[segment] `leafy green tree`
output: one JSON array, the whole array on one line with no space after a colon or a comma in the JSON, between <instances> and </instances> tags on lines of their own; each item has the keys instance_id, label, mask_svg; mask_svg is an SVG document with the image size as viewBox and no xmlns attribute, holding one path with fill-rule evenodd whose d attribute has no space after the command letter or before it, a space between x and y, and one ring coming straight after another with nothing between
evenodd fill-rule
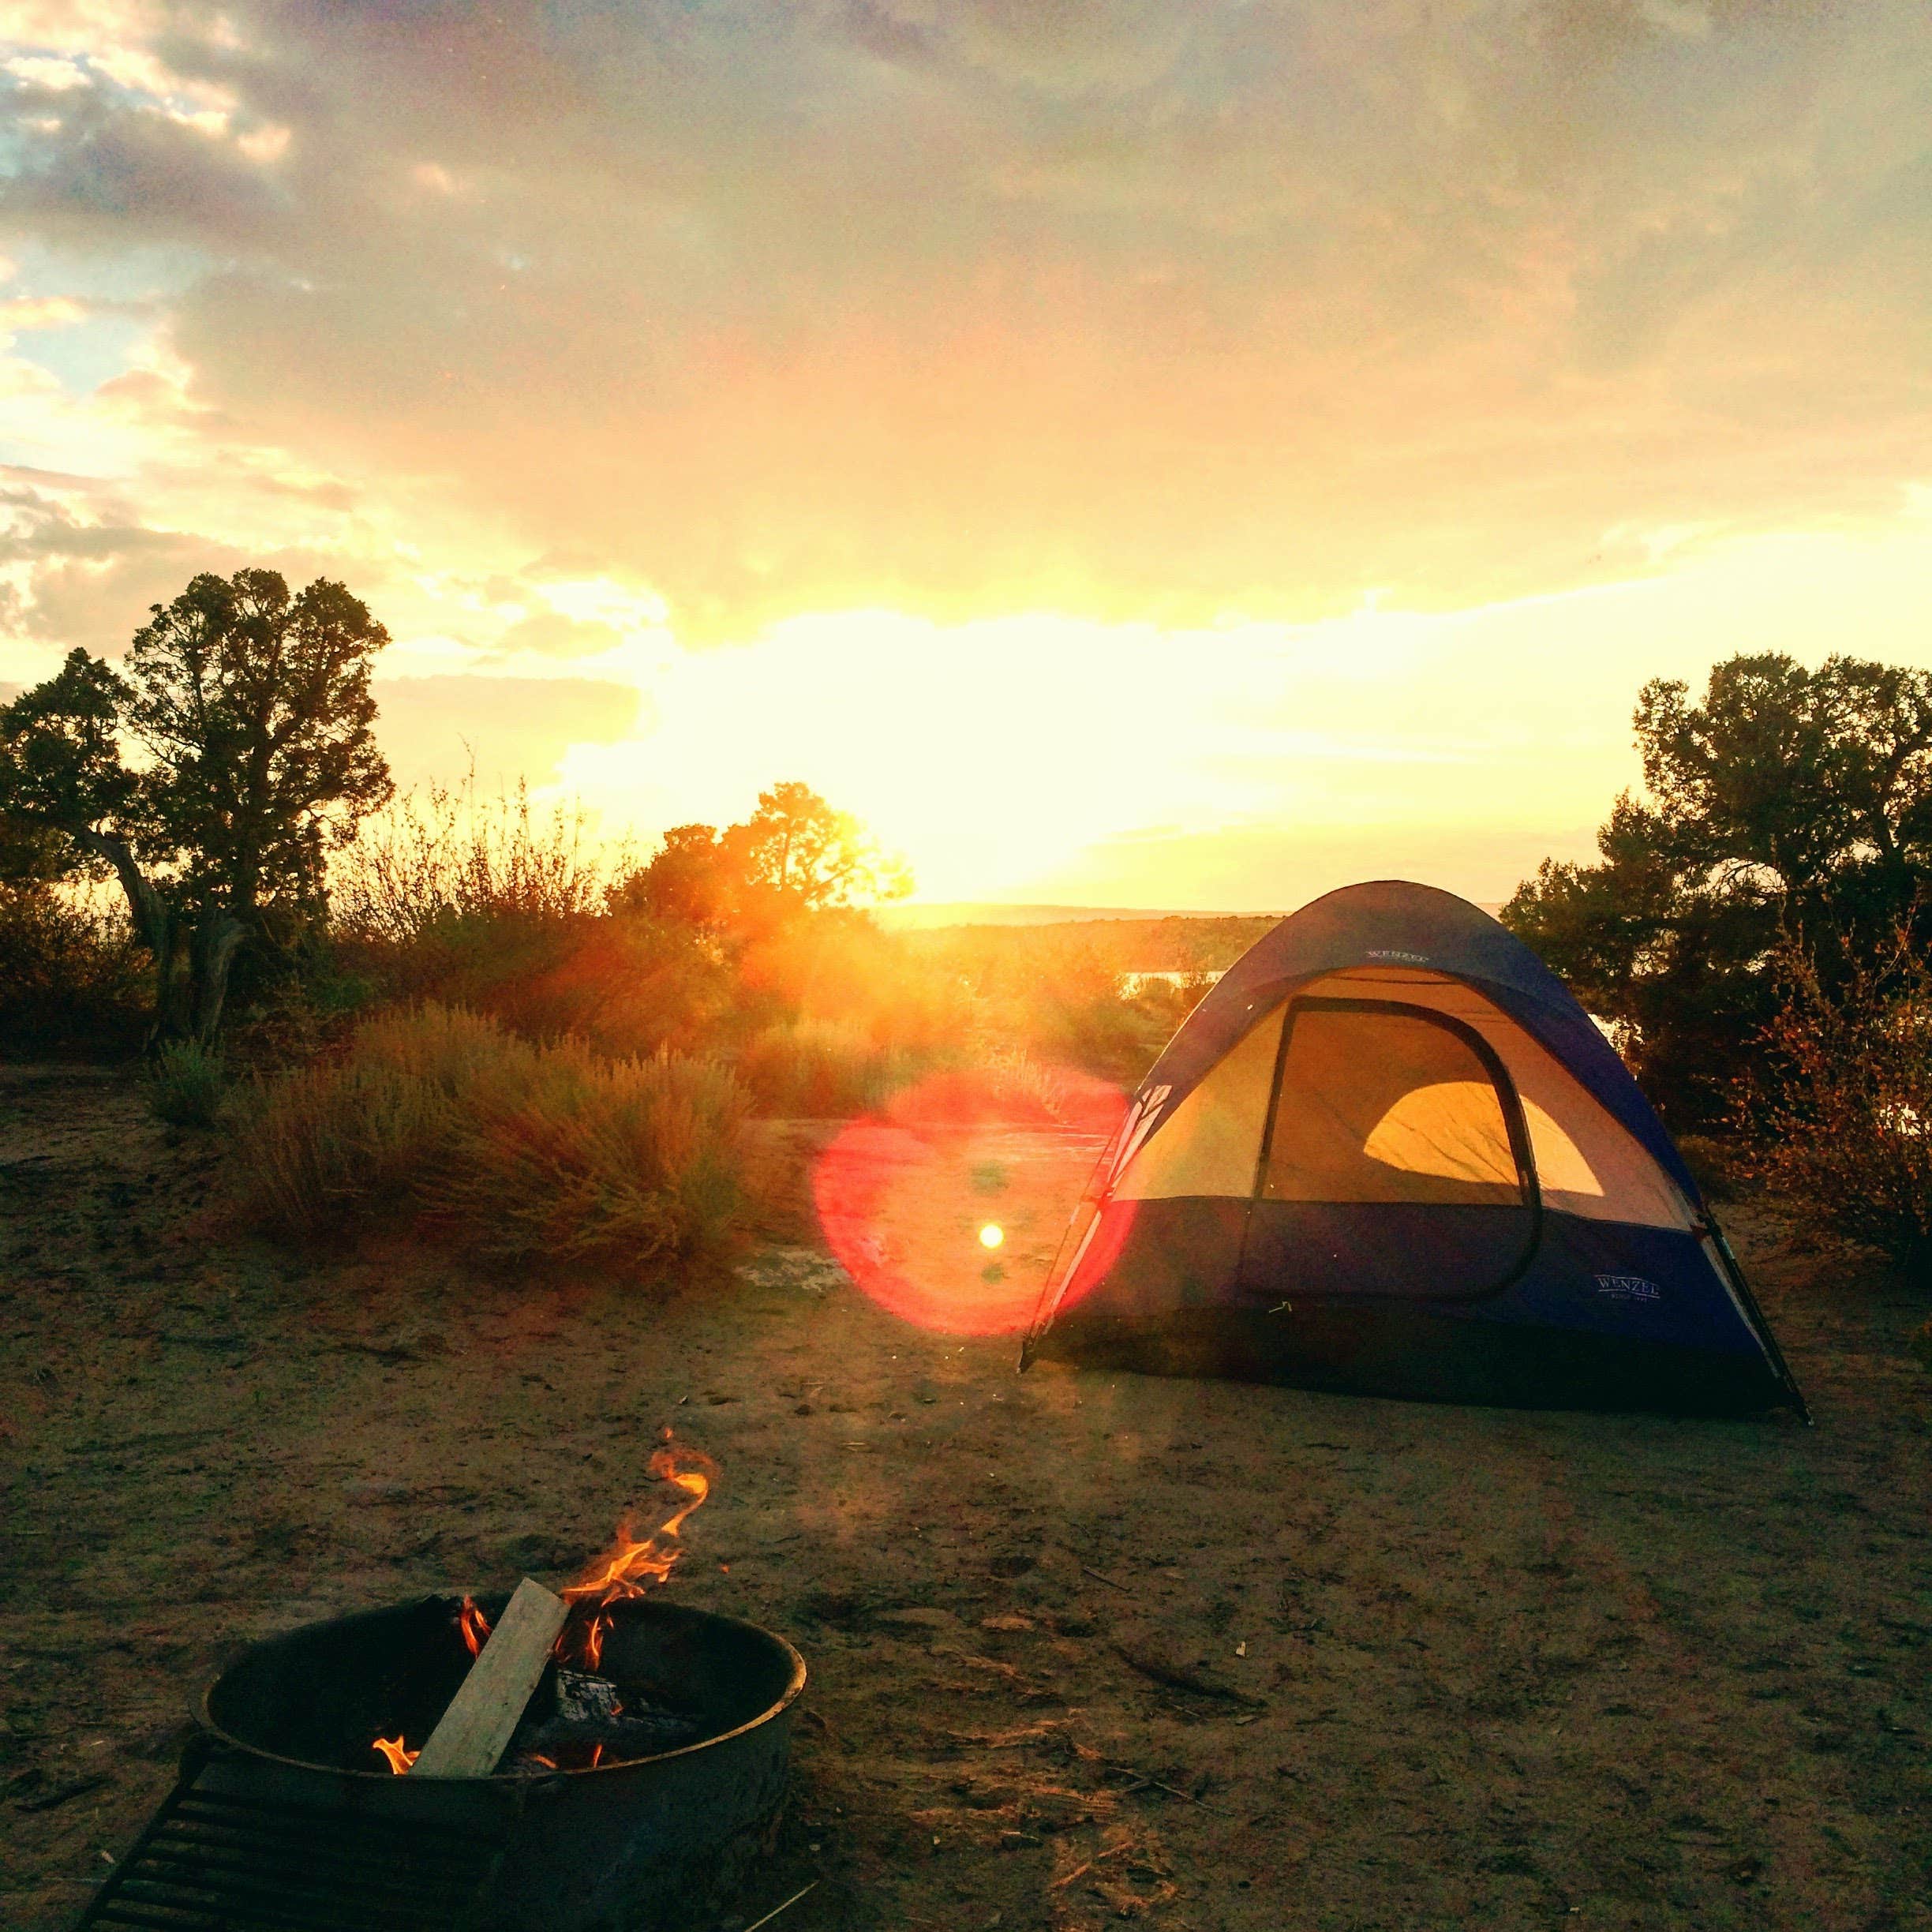
<instances>
[{"instance_id":1,"label":"leafy green tree","mask_svg":"<svg viewBox=\"0 0 1932 1932\"><path fill-rule=\"evenodd\" d=\"M1773 953L1831 938L1833 957L1855 960L1912 917L1932 872L1932 674L1838 656L1813 671L1779 653L1737 656L1714 667L1701 704L1680 681L1654 680L1642 691L1634 720L1647 796L1621 796L1598 836L1601 862L1592 866L1545 862L1504 908L1503 920L1563 975L1587 1007L1614 1022L1654 1099L1683 1125L1715 1120L1739 1065L1778 1005Z\"/></svg>"},{"instance_id":2,"label":"leafy green tree","mask_svg":"<svg viewBox=\"0 0 1932 1932\"><path fill-rule=\"evenodd\" d=\"M146 788L159 839L180 864L192 897L211 900L245 924L253 921L265 898L302 906L320 900L328 847L351 836L355 822L391 796L391 777L372 732L377 708L369 687L373 659L389 638L364 604L339 583L319 578L293 597L278 572L244 569L229 579L203 574L136 635L125 664L133 690L127 721L155 763Z\"/></svg>"},{"instance_id":3,"label":"leafy green tree","mask_svg":"<svg viewBox=\"0 0 1932 1932\"><path fill-rule=\"evenodd\" d=\"M373 742L370 663L388 636L362 603L339 584L320 578L293 597L279 573L246 569L227 579L204 573L136 634L123 674L76 650L54 677L0 710L0 850L49 852L69 871L111 869L124 890L134 929L155 960L159 1032L211 1036L219 1026L231 961L241 944L268 930L271 915L319 909L328 848L351 837L357 820L391 795L389 772Z\"/></svg>"}]
</instances>

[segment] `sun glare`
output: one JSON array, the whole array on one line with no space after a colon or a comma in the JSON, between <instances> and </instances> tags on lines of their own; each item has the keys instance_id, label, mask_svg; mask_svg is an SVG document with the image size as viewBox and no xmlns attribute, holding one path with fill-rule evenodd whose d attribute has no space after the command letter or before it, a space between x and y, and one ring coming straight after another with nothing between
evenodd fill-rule
<instances>
[{"instance_id":1,"label":"sun glare","mask_svg":"<svg viewBox=\"0 0 1932 1932\"><path fill-rule=\"evenodd\" d=\"M892 1313L927 1331L964 1335L1012 1333L1031 1317L1074 1203L1125 1105L1118 1088L1067 1067L1050 1074L1058 1095L1052 1110L983 1074L934 1075L897 1095L880 1113L852 1121L821 1155L812 1176L813 1199L827 1244L858 1289ZM997 1196L1001 1219L983 1220L987 1195Z\"/></svg>"}]
</instances>

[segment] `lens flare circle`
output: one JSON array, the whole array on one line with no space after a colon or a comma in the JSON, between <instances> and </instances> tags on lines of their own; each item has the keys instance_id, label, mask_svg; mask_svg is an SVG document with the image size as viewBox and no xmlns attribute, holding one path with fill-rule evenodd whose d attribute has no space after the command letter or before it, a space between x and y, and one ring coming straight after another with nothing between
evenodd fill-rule
<instances>
[{"instance_id":1,"label":"lens flare circle","mask_svg":"<svg viewBox=\"0 0 1932 1932\"><path fill-rule=\"evenodd\" d=\"M1080 1193L1127 1103L1118 1088L1076 1069L1030 1069L1023 1085L1009 1071L951 1071L931 1076L898 1095L882 1110L850 1121L817 1160L812 1175L813 1201L828 1247L861 1292L900 1318L933 1331L957 1335L1014 1334L1028 1325Z\"/></svg>"}]
</instances>

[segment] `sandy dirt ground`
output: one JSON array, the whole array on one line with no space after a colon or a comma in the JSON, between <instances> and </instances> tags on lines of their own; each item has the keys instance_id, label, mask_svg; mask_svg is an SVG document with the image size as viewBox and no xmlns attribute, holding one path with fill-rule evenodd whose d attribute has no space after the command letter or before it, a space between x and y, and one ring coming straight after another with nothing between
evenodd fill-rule
<instances>
[{"instance_id":1,"label":"sandy dirt ground","mask_svg":"<svg viewBox=\"0 0 1932 1932\"><path fill-rule=\"evenodd\" d=\"M742 1900L740 1926L817 1878L777 1928L1932 1928L1932 1380L1910 1339L1927 1310L1885 1277L1832 1250L1795 1253L1777 1220L1737 1208L1728 1219L1816 1413L1818 1425L1487 1411L1015 1368L1012 1342L927 1333L863 1297L799 1223L724 1282L660 1298L606 1284L478 1282L415 1251L315 1262L225 1232L208 1144L152 1125L124 1076L43 1067L0 1073L0 1922L27 1932L66 1925L169 1786L191 1702L239 1644L308 1620L438 1590L564 1578L651 1488L645 1463L666 1426L724 1466L669 1589L784 1631L811 1666L783 1848ZM1078 1160L1012 1146L951 1166L965 1194L925 1205L915 1243L969 1239L983 1215L1012 1222L1006 1265L1034 1267Z\"/></svg>"}]
</instances>

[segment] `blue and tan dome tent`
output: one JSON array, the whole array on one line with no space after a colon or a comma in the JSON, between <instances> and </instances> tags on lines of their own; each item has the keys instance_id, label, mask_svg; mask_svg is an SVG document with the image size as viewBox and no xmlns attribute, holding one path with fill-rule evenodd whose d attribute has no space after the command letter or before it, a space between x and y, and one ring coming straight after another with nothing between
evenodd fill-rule
<instances>
[{"instance_id":1,"label":"blue and tan dome tent","mask_svg":"<svg viewBox=\"0 0 1932 1932\"><path fill-rule=\"evenodd\" d=\"M1413 884L1381 881L1327 894L1280 923L1221 979L1188 1018L1138 1090L1089 1187L1050 1279L1022 1355L1170 1373L1219 1375L1379 1394L1503 1404L1743 1413L1803 1402L1683 1158L1614 1050L1561 983L1500 923L1455 895Z\"/></svg>"}]
</instances>

